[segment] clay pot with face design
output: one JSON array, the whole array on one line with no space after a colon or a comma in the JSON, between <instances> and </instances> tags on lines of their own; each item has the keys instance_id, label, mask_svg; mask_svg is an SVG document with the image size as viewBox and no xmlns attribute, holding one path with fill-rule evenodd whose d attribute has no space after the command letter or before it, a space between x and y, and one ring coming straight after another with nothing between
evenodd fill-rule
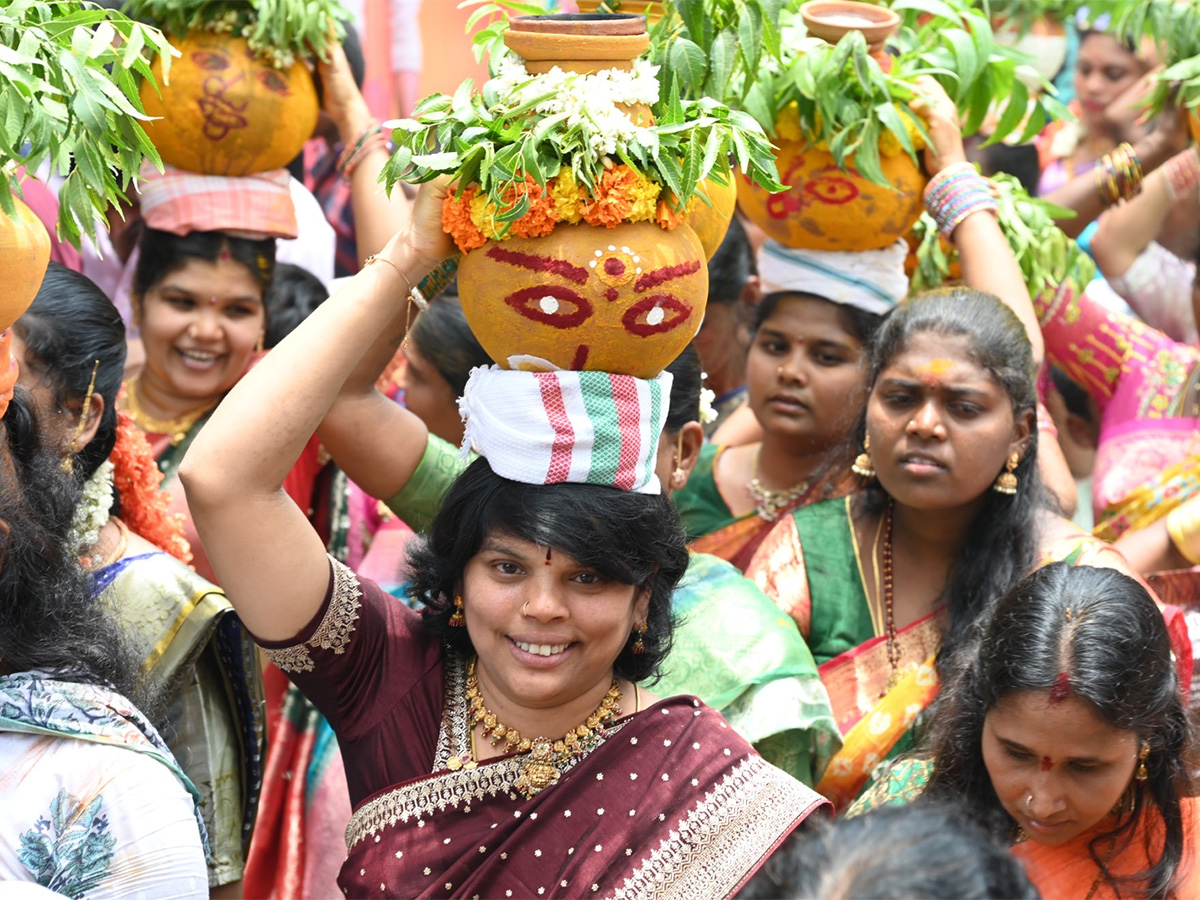
<instances>
[{"instance_id":1,"label":"clay pot with face design","mask_svg":"<svg viewBox=\"0 0 1200 900\"><path fill-rule=\"evenodd\" d=\"M12 354L12 325L32 303L42 282L50 257L50 237L44 225L30 208L14 195L15 212L12 217L0 209L0 417L5 412L18 376L18 368Z\"/></svg>"},{"instance_id":2,"label":"clay pot with face design","mask_svg":"<svg viewBox=\"0 0 1200 900\"><path fill-rule=\"evenodd\" d=\"M884 249L909 232L924 209L922 197L927 180L913 160L904 153L881 155L881 169L895 190L869 182L854 169L852 156L845 171L837 166L831 153L800 142L777 140L777 166L781 182L792 186L787 191L771 194L743 175L739 179L737 202L746 216L773 238L788 247L840 251Z\"/></svg>"},{"instance_id":3,"label":"clay pot with face design","mask_svg":"<svg viewBox=\"0 0 1200 900\"><path fill-rule=\"evenodd\" d=\"M696 233L701 242L706 259L710 261L716 253L728 229L737 204L738 189L735 172L728 173L726 186L719 184L712 178L705 179L700 185L700 190L711 201L711 206L698 196L693 202L693 209L687 216L685 221Z\"/></svg>"},{"instance_id":4,"label":"clay pot with face design","mask_svg":"<svg viewBox=\"0 0 1200 900\"><path fill-rule=\"evenodd\" d=\"M647 378L656 376L680 353L700 328L708 291L708 274L700 239L684 224L669 232L651 223L623 223L613 228L559 224L549 236L492 241L462 256L458 276L459 293L468 322L488 355L504 368L598 370Z\"/></svg>"},{"instance_id":5,"label":"clay pot with face design","mask_svg":"<svg viewBox=\"0 0 1200 900\"><path fill-rule=\"evenodd\" d=\"M161 96L153 83L163 84L157 58L152 67L154 82L146 80L140 94L146 113L159 120L146 123L146 130L165 163L188 171L212 175L243 176L283 167L298 154L315 129L319 108L313 78L300 60L285 70L277 69L250 52L246 40L193 28L183 40L171 39L182 55L171 67L170 84L161 86Z\"/></svg>"}]
</instances>

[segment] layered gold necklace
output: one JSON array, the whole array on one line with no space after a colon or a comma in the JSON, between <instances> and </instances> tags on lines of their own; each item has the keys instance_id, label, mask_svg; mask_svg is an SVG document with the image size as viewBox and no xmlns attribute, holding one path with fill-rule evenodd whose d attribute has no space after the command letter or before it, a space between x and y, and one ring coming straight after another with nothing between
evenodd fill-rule
<instances>
[{"instance_id":1,"label":"layered gold necklace","mask_svg":"<svg viewBox=\"0 0 1200 900\"><path fill-rule=\"evenodd\" d=\"M219 398L194 410L172 419L159 419L152 416L143 409L138 399L138 394L140 387L140 375L129 382L125 395L125 408L138 426L148 433L169 435L171 447L180 444L199 420L214 409L219 404Z\"/></svg>"},{"instance_id":2,"label":"layered gold necklace","mask_svg":"<svg viewBox=\"0 0 1200 900\"><path fill-rule=\"evenodd\" d=\"M467 721L470 730L481 723L485 734L495 748L503 741L507 752L529 752L529 757L514 788L527 800L557 782L562 772L573 759L581 758L597 746L609 724L621 715L620 699L623 695L616 677L599 705L580 725L569 730L558 740L540 736L531 739L523 737L518 729L507 726L484 704L475 672L476 662L473 658L468 668L465 694L469 705ZM472 769L477 766L473 747L463 756L452 757L446 762L449 770Z\"/></svg>"}]
</instances>

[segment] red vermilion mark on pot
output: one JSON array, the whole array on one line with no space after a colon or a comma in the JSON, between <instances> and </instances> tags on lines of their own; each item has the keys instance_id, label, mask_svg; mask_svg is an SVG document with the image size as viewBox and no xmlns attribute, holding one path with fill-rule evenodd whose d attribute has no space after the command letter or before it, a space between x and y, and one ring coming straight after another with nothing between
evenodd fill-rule
<instances>
[{"instance_id":1,"label":"red vermilion mark on pot","mask_svg":"<svg viewBox=\"0 0 1200 900\"><path fill-rule=\"evenodd\" d=\"M681 325L690 318L691 310L680 300L669 294L655 294L639 301L630 307L623 316L622 325L629 332L637 336L646 337L663 333L673 330ZM650 314L656 307L663 317L657 321L650 321Z\"/></svg>"},{"instance_id":2,"label":"red vermilion mark on pot","mask_svg":"<svg viewBox=\"0 0 1200 900\"><path fill-rule=\"evenodd\" d=\"M570 368L575 371L581 371L586 363L589 355L590 349L587 345L580 345L577 349Z\"/></svg>"},{"instance_id":3,"label":"red vermilion mark on pot","mask_svg":"<svg viewBox=\"0 0 1200 900\"><path fill-rule=\"evenodd\" d=\"M530 320L559 329L574 328L584 323L595 311L587 300L570 289L559 285L535 285L515 292L504 298L505 302L519 314ZM564 304L568 307L565 311Z\"/></svg>"},{"instance_id":4,"label":"red vermilion mark on pot","mask_svg":"<svg viewBox=\"0 0 1200 900\"><path fill-rule=\"evenodd\" d=\"M825 169L817 173L816 177L805 183L804 190L816 200L829 205L841 205L851 202L860 195L859 188L838 169Z\"/></svg>"},{"instance_id":5,"label":"red vermilion mark on pot","mask_svg":"<svg viewBox=\"0 0 1200 900\"><path fill-rule=\"evenodd\" d=\"M202 87L203 94L198 103L205 124L202 134L211 141L222 141L230 132L242 129L248 126L248 120L243 114L249 102L236 103L225 96L226 92L244 78L244 73L240 73L230 81L218 74L209 75L204 81Z\"/></svg>"},{"instance_id":6,"label":"red vermilion mark on pot","mask_svg":"<svg viewBox=\"0 0 1200 900\"><path fill-rule=\"evenodd\" d=\"M499 246L492 246L487 252L488 257L497 261L536 272L545 272L558 275L577 284L584 285L588 279L588 272L583 268L562 260L541 255L506 249Z\"/></svg>"},{"instance_id":7,"label":"red vermilion mark on pot","mask_svg":"<svg viewBox=\"0 0 1200 900\"><path fill-rule=\"evenodd\" d=\"M668 281L688 276L699 271L701 263L698 259L670 266L661 267L641 275L635 284L634 290L639 293L659 286Z\"/></svg>"}]
</instances>

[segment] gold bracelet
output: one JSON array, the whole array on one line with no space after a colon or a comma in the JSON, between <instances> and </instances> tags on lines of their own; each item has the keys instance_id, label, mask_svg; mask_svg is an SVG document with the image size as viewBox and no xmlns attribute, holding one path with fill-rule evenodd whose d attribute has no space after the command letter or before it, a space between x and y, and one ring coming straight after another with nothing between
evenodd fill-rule
<instances>
[{"instance_id":1,"label":"gold bracelet","mask_svg":"<svg viewBox=\"0 0 1200 900\"><path fill-rule=\"evenodd\" d=\"M428 301L418 287L414 286L402 270L388 258L373 253L364 260L363 269L376 262L382 262L391 267L401 278L408 289L408 297L418 310L423 311L428 307Z\"/></svg>"},{"instance_id":2,"label":"gold bracelet","mask_svg":"<svg viewBox=\"0 0 1200 900\"><path fill-rule=\"evenodd\" d=\"M1200 565L1200 497L1194 497L1171 511L1166 517L1167 528L1172 542L1184 558L1194 565Z\"/></svg>"}]
</instances>

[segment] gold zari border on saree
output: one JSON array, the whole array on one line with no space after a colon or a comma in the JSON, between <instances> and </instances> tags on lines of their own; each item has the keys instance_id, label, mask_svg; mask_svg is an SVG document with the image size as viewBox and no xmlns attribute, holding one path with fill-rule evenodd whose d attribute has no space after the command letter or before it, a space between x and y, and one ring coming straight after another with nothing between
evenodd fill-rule
<instances>
[{"instance_id":1,"label":"gold zari border on saree","mask_svg":"<svg viewBox=\"0 0 1200 900\"><path fill-rule=\"evenodd\" d=\"M332 649L337 655L343 653L355 629L359 615L361 592L353 571L330 556L333 574L333 586L330 601L323 618L311 637L302 643L278 649L263 648L264 654L284 672L310 672L315 668L308 648Z\"/></svg>"},{"instance_id":2,"label":"gold zari border on saree","mask_svg":"<svg viewBox=\"0 0 1200 900\"><path fill-rule=\"evenodd\" d=\"M820 801L811 791L756 755L741 762L706 795L618 889L609 895L614 900L653 898L657 900L691 900L696 897L727 897L804 812Z\"/></svg>"}]
</instances>

